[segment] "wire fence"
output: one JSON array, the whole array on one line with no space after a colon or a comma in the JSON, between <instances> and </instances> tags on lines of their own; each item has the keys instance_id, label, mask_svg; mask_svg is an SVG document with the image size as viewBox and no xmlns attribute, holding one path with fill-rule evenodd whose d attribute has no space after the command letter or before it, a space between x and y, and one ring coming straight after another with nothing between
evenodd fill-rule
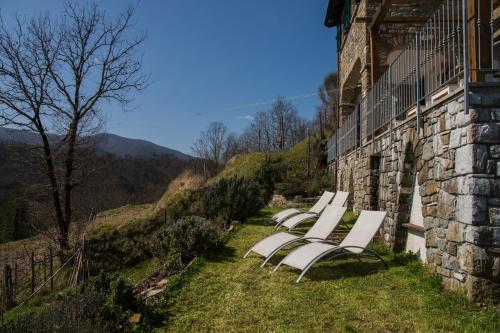
<instances>
[{"instance_id":1,"label":"wire fence","mask_svg":"<svg viewBox=\"0 0 500 333\"><path fill-rule=\"evenodd\" d=\"M413 32L412 41L407 45L361 99L354 112L349 115L328 143L328 163L332 162L338 157L368 142L373 141L376 135L390 128L395 121L402 121L412 116L417 116L417 127L420 126L421 107L433 105L436 101L433 96L446 86L456 89L463 89L467 97L469 81L479 82L500 83L500 0L444 0L424 25Z\"/></svg>"}]
</instances>

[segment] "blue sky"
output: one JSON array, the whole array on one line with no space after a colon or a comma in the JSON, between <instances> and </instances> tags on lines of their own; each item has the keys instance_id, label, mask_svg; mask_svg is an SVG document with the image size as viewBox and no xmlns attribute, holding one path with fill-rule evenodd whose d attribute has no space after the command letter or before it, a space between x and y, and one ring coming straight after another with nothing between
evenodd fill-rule
<instances>
[{"instance_id":1,"label":"blue sky","mask_svg":"<svg viewBox=\"0 0 500 333\"><path fill-rule=\"evenodd\" d=\"M143 47L145 71L151 74L152 82L150 87L135 96L134 111L124 112L117 106L107 106L108 119L106 131L124 136L144 139L189 153L191 144L201 131L212 121L223 121L233 132L240 133L248 123L251 116L268 106L258 106L243 108L232 107L271 100L278 95L293 96L314 93L327 73L336 69L335 31L322 26L328 0L163 0L141 0L136 13L136 31L147 30L148 37ZM1 8L2 14L7 20L16 12L29 16L48 11L57 16L65 0L2 0ZM293 100L300 114L310 119L319 100L315 96ZM130 2L123 0L98 1L110 15L124 10Z\"/></svg>"}]
</instances>

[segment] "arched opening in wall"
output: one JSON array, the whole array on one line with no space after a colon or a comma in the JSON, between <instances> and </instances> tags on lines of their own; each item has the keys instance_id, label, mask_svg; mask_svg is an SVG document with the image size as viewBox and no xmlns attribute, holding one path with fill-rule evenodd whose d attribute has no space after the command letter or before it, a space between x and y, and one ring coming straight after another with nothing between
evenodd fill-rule
<instances>
[{"instance_id":1,"label":"arched opening in wall","mask_svg":"<svg viewBox=\"0 0 500 333\"><path fill-rule=\"evenodd\" d=\"M398 201L398 212L396 228L395 241L394 249L397 251L405 250L417 254L424 262L426 257L425 238L423 225L422 206L416 169L416 161L411 142L406 146L400 178Z\"/></svg>"},{"instance_id":2,"label":"arched opening in wall","mask_svg":"<svg viewBox=\"0 0 500 333\"><path fill-rule=\"evenodd\" d=\"M370 173L368 186L367 190L369 197L369 205L371 210L378 210L379 194L380 167L381 157L376 155L370 157Z\"/></svg>"}]
</instances>

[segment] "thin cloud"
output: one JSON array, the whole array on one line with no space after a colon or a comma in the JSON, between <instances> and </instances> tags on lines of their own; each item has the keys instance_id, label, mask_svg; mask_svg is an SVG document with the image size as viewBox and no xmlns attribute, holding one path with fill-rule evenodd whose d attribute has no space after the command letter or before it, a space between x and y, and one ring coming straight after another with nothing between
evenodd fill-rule
<instances>
[{"instance_id":1,"label":"thin cloud","mask_svg":"<svg viewBox=\"0 0 500 333\"><path fill-rule=\"evenodd\" d=\"M238 119L247 120L249 121L253 121L254 119L255 118L251 115L244 115L242 116L238 116Z\"/></svg>"}]
</instances>

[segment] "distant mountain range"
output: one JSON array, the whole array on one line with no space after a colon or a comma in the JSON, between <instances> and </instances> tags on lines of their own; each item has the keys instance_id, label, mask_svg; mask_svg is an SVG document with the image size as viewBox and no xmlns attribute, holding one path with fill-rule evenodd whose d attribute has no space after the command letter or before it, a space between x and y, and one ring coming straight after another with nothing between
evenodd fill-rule
<instances>
[{"instance_id":1,"label":"distant mountain range","mask_svg":"<svg viewBox=\"0 0 500 333\"><path fill-rule=\"evenodd\" d=\"M175 157L182 160L189 160L193 157L176 150L158 145L145 140L126 138L114 134L102 133L90 137L95 144L96 152L100 154L110 154L122 157L130 156L131 157L151 157L157 155L167 155ZM0 141L7 142L11 142L29 144L40 144L41 140L38 134L27 130L20 130L0 127ZM54 141L58 140L60 136L50 133L49 138Z\"/></svg>"}]
</instances>

